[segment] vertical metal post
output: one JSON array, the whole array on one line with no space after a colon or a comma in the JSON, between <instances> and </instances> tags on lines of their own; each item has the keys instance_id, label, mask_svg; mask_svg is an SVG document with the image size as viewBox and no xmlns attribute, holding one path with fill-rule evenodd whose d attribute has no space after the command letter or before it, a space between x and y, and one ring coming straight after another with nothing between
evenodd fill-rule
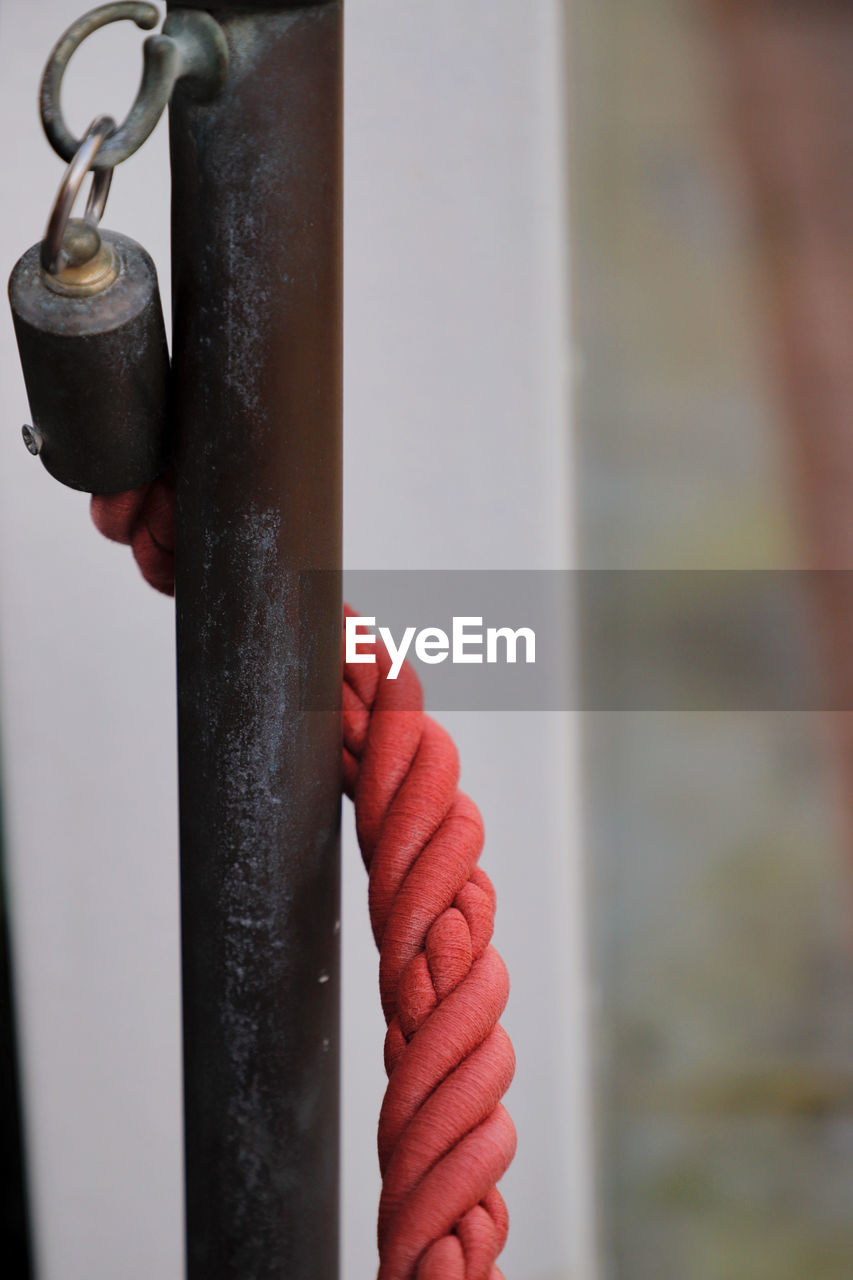
<instances>
[{"instance_id":1,"label":"vertical metal post","mask_svg":"<svg viewBox=\"0 0 853 1280\"><path fill-rule=\"evenodd\" d=\"M31 1280L33 1272L28 1196L25 1163L21 1087L12 962L4 858L0 847L0 1247L5 1275L11 1280Z\"/></svg>"},{"instance_id":2,"label":"vertical metal post","mask_svg":"<svg viewBox=\"0 0 853 1280\"><path fill-rule=\"evenodd\" d=\"M195 102L179 87L172 106L174 357L176 418L178 683L188 1272L190 1280L329 1280L337 1275L339 866L341 618L340 575L341 473L341 6L232 3L176 5L210 10L225 32L230 54L226 88L213 101Z\"/></svg>"}]
</instances>

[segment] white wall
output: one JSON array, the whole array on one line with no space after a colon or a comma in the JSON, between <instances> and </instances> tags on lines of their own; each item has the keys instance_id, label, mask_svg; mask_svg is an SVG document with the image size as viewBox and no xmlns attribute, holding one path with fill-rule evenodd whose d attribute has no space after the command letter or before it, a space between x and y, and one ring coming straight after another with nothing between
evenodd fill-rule
<instances>
[{"instance_id":1,"label":"white wall","mask_svg":"<svg viewBox=\"0 0 853 1280\"><path fill-rule=\"evenodd\" d=\"M5 796L41 1280L167 1280L181 1273L181 1207L173 607L142 584L126 551L101 540L88 525L86 498L55 485L24 449L18 433L27 411L10 322L0 322L0 646ZM570 562L562 45L558 0L431 0L350 0L347 19L346 222L346 563L357 568L555 568ZM516 1280L588 1280L591 1231L581 956L576 731L569 717L493 713L445 716L461 747L464 785L483 809L487 828L486 867L499 889L498 941L514 981L507 1022L520 1064L509 1102L520 1133L519 1157L503 1185L514 1220L503 1269ZM344 1277L361 1280L374 1269L375 1121L383 1084L375 959L367 925L363 872L348 824L345 845ZM34 98L42 63L54 38L78 13L83 0L3 0L0 10L0 118L5 123L0 215L7 265L40 235L61 168L40 133ZM163 126L137 157L117 171L106 224L144 241L168 280L168 172ZM98 112L123 113L135 89L141 36L129 23L94 37L69 72L68 115L79 131Z\"/></svg>"}]
</instances>

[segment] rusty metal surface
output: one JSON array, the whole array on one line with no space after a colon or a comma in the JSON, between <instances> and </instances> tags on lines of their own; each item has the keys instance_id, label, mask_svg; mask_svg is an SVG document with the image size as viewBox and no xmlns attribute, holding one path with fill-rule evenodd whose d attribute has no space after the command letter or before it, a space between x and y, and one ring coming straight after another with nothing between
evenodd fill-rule
<instances>
[{"instance_id":1,"label":"rusty metal surface","mask_svg":"<svg viewBox=\"0 0 853 1280\"><path fill-rule=\"evenodd\" d=\"M327 3L296 12L222 16L231 65L225 92L209 105L194 104L179 91L171 109L177 457L177 596L188 1253L189 1280L331 1280L337 1273L340 731L341 337L341 6Z\"/></svg>"},{"instance_id":2,"label":"rusty metal surface","mask_svg":"<svg viewBox=\"0 0 853 1280\"><path fill-rule=\"evenodd\" d=\"M148 254L133 239L104 230L101 238L120 265L116 278L98 293L73 296L48 286L41 265L41 245L34 245L14 266L8 290L33 423L44 440L40 458L52 476L71 487L93 493L120 492L151 480L164 469L169 443L168 400L169 360L156 271Z\"/></svg>"}]
</instances>

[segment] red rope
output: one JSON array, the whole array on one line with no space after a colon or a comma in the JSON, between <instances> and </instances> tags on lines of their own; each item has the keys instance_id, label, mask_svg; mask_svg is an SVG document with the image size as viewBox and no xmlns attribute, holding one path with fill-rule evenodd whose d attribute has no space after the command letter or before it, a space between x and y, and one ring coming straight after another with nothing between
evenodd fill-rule
<instances>
[{"instance_id":1,"label":"red rope","mask_svg":"<svg viewBox=\"0 0 853 1280\"><path fill-rule=\"evenodd\" d=\"M503 1280L495 1262L505 1243L509 1220L496 1185L515 1154L515 1128L500 1101L514 1073L512 1044L498 1021L507 1000L508 980L504 964L491 944L496 899L489 879L477 865L483 842L482 820L473 802L458 790L458 756L448 733L423 713L420 683L407 663L394 683L385 679L391 659L378 642L376 664L344 665L343 742L344 789L354 802L358 838L369 879L370 918L379 953L380 994L387 1025L385 1060L389 1081L379 1118L378 1147L383 1183L378 1216L379 1280ZM162 592L174 594L174 488L166 476L137 491L92 498L93 521L108 538L130 545L146 581Z\"/></svg>"}]
</instances>

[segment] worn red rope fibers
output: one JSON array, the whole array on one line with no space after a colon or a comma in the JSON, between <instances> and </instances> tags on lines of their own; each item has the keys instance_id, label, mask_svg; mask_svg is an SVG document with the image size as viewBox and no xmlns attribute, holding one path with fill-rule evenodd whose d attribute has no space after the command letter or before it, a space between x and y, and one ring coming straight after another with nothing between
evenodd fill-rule
<instances>
[{"instance_id":1,"label":"worn red rope fibers","mask_svg":"<svg viewBox=\"0 0 853 1280\"><path fill-rule=\"evenodd\" d=\"M507 1211L496 1186L515 1153L515 1128L500 1101L512 1078L515 1055L499 1020L509 992L506 970L491 942L496 898L490 880L476 864L483 844L482 820L472 801L458 790L458 757L451 739L437 723L423 714L420 683L407 663L394 683L386 679L391 659L379 643L376 664L345 664L343 690L343 787L354 802L357 833L369 880L370 918L379 953L380 994L387 1024L385 1060L389 1081L379 1118L378 1143L382 1182L378 1222L379 1280L503 1280L495 1262L506 1241ZM92 498L93 522L109 538L130 545L146 581L164 593L174 593L174 488L168 476L138 491Z\"/></svg>"}]
</instances>

